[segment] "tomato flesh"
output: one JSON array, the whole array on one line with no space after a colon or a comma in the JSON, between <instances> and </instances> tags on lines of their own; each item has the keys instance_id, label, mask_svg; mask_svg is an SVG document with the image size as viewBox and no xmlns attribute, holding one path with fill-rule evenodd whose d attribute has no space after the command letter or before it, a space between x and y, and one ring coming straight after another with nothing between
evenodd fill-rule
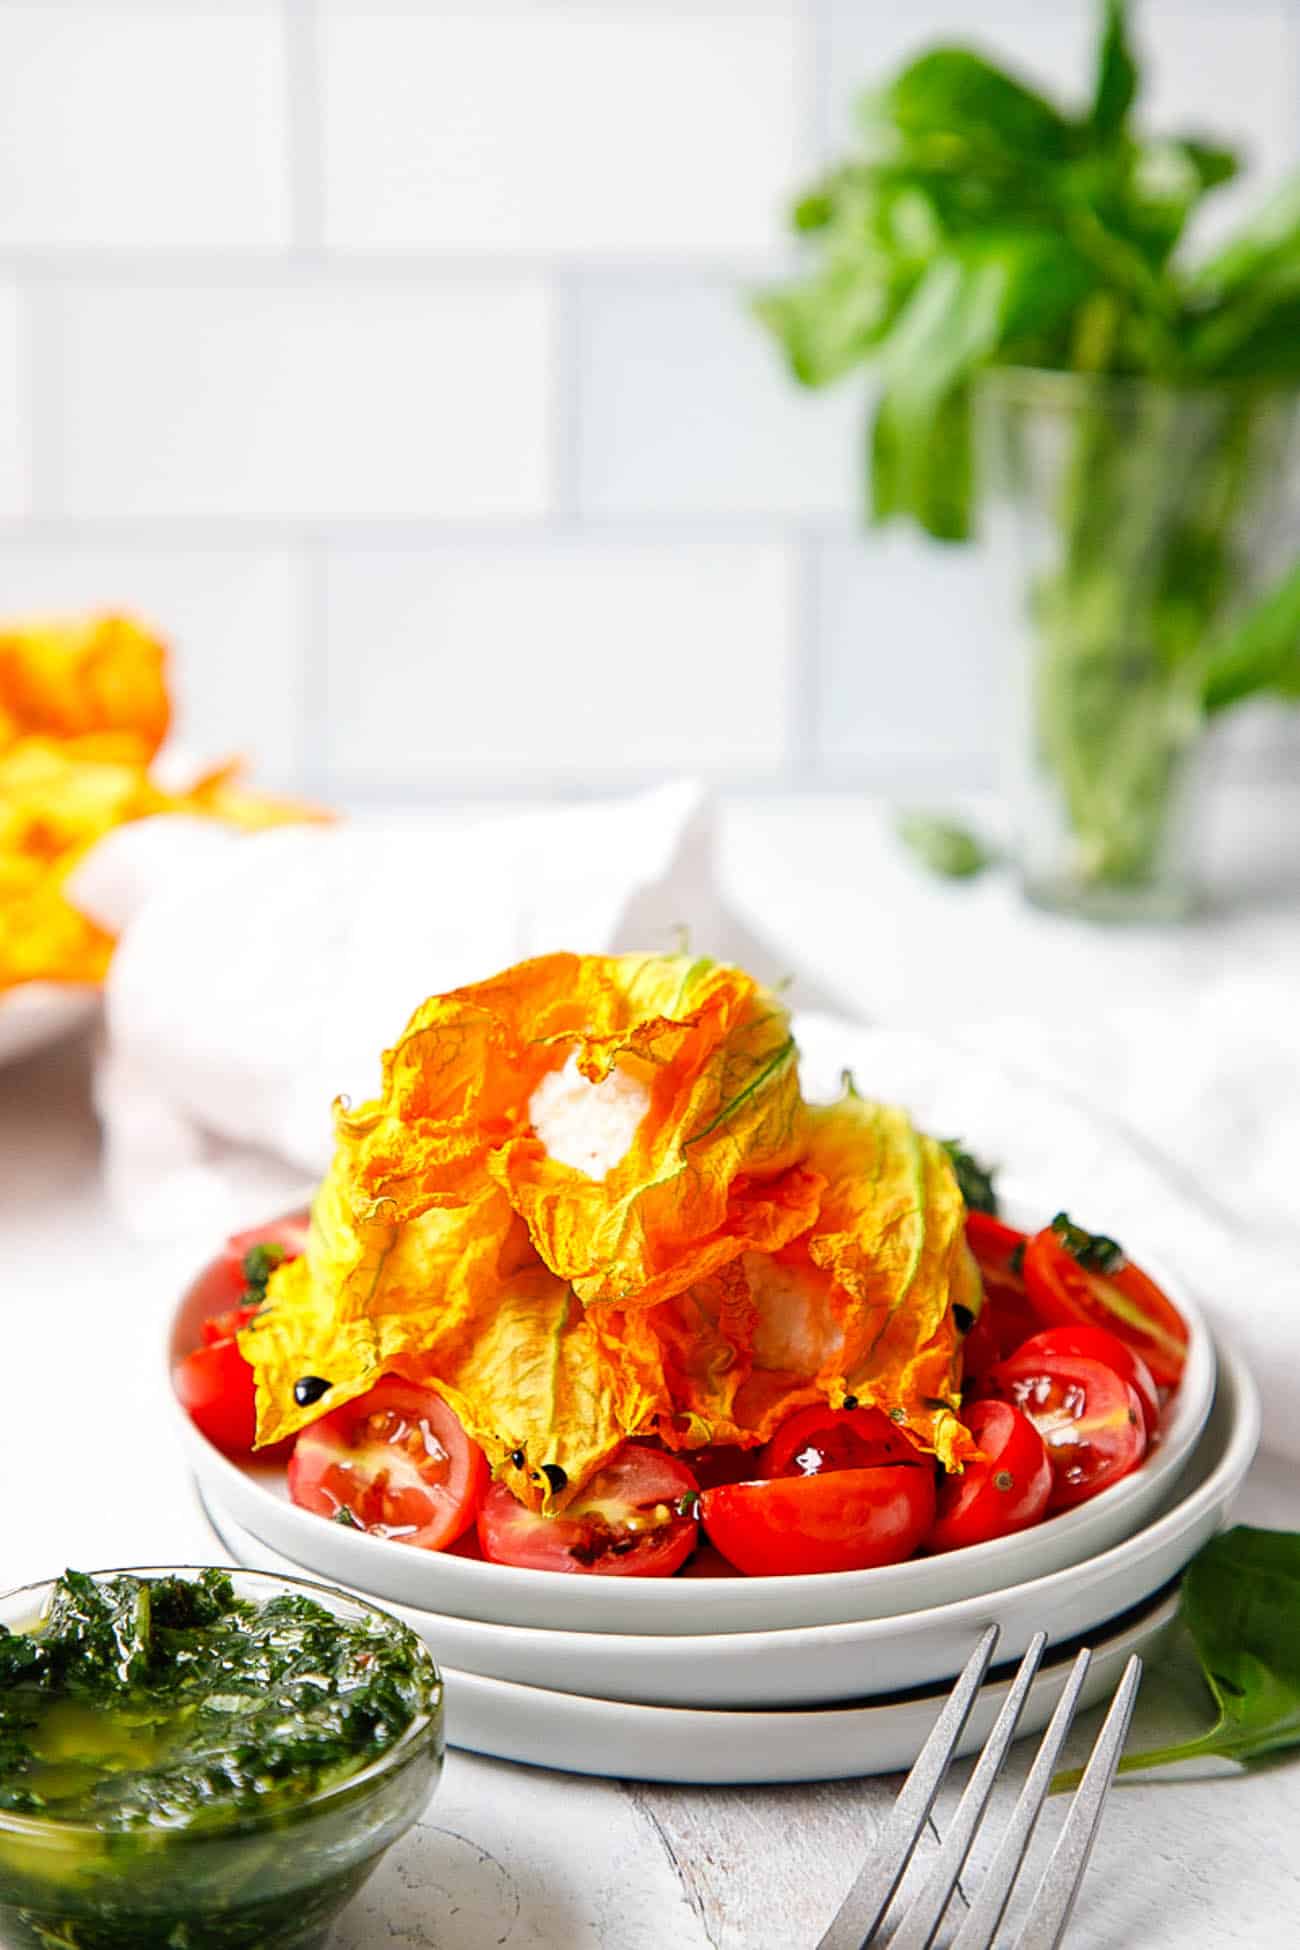
<instances>
[{"instance_id":1,"label":"tomato flesh","mask_svg":"<svg viewBox=\"0 0 1300 1950\"><path fill-rule=\"evenodd\" d=\"M628 1442L613 1455L561 1514L552 1516L527 1509L503 1482L490 1485L478 1514L478 1539L484 1556L493 1561L522 1568L591 1575L651 1577L672 1575L697 1545L698 1526L694 1515L683 1512L682 1498L694 1499L699 1491L694 1474L677 1456Z\"/></svg>"},{"instance_id":2,"label":"tomato flesh","mask_svg":"<svg viewBox=\"0 0 1300 1950\"><path fill-rule=\"evenodd\" d=\"M706 1491L701 1498L701 1518L710 1541L732 1566L751 1576L778 1576L873 1568L902 1561L914 1553L927 1535L935 1512L934 1474L930 1464L913 1462L844 1469L722 1486Z\"/></svg>"},{"instance_id":3,"label":"tomato flesh","mask_svg":"<svg viewBox=\"0 0 1300 1950\"><path fill-rule=\"evenodd\" d=\"M469 1438L452 1410L435 1391L391 1377L303 1430L296 1440L287 1475L291 1497L300 1506L378 1536L428 1550L440 1550L455 1542L474 1521L488 1481L488 1465L481 1449Z\"/></svg>"},{"instance_id":4,"label":"tomato flesh","mask_svg":"<svg viewBox=\"0 0 1300 1950\"><path fill-rule=\"evenodd\" d=\"M946 1476L938 1487L936 1519L928 1540L929 1551L940 1552L985 1542L1032 1526L1046 1514L1053 1487L1053 1470L1042 1435L1022 1411L1001 1400L976 1402L963 1417L983 1456L966 1464L962 1474Z\"/></svg>"},{"instance_id":5,"label":"tomato flesh","mask_svg":"<svg viewBox=\"0 0 1300 1950\"><path fill-rule=\"evenodd\" d=\"M967 1242L979 1266L984 1296L982 1307L963 1344L963 1375L968 1389L977 1387L990 1370L1045 1324L1034 1305L1023 1276L1023 1260L1029 1236L984 1213L969 1212L966 1221Z\"/></svg>"},{"instance_id":6,"label":"tomato flesh","mask_svg":"<svg viewBox=\"0 0 1300 1950\"><path fill-rule=\"evenodd\" d=\"M256 1431L255 1393L253 1371L230 1336L206 1342L181 1361L173 1373L173 1384L178 1398L204 1436L227 1454L244 1455L252 1452Z\"/></svg>"},{"instance_id":7,"label":"tomato flesh","mask_svg":"<svg viewBox=\"0 0 1300 1950\"><path fill-rule=\"evenodd\" d=\"M989 1214L970 1210L966 1217L965 1228L967 1242L985 1276L992 1275L1008 1283L1024 1287L1021 1267L1029 1236Z\"/></svg>"},{"instance_id":8,"label":"tomato flesh","mask_svg":"<svg viewBox=\"0 0 1300 1950\"><path fill-rule=\"evenodd\" d=\"M1130 1260L1107 1273L1079 1264L1051 1226L1034 1235L1025 1251L1024 1276L1035 1306L1047 1325L1091 1325L1103 1327L1142 1357L1158 1385L1171 1388L1178 1386L1185 1365L1189 1335L1186 1323L1162 1290Z\"/></svg>"},{"instance_id":9,"label":"tomato flesh","mask_svg":"<svg viewBox=\"0 0 1300 1950\"><path fill-rule=\"evenodd\" d=\"M1132 1385L1102 1363L1082 1355L1061 1353L1031 1354L1002 1362L989 1378L990 1393L1022 1410L1043 1438L1054 1476L1048 1510L1062 1510L1083 1502L1133 1470L1145 1454L1147 1443L1142 1404Z\"/></svg>"},{"instance_id":10,"label":"tomato flesh","mask_svg":"<svg viewBox=\"0 0 1300 1950\"><path fill-rule=\"evenodd\" d=\"M826 1406L814 1405L795 1412L779 1429L761 1453L757 1475L767 1479L864 1468L887 1462L915 1462L919 1456L916 1447L882 1411L872 1406L837 1411Z\"/></svg>"},{"instance_id":11,"label":"tomato flesh","mask_svg":"<svg viewBox=\"0 0 1300 1950\"><path fill-rule=\"evenodd\" d=\"M249 1287L244 1268L245 1255L253 1247L259 1245L279 1246L285 1261L298 1257L306 1248L308 1229L307 1214L299 1214L230 1236L220 1253L204 1269L192 1290L196 1306L201 1302L205 1313L211 1316L221 1315L241 1305Z\"/></svg>"},{"instance_id":12,"label":"tomato flesh","mask_svg":"<svg viewBox=\"0 0 1300 1950\"><path fill-rule=\"evenodd\" d=\"M1160 1414L1159 1393L1149 1368L1140 1355L1106 1329L1086 1324L1050 1328L1030 1337L1015 1352L1016 1358L1034 1358L1057 1353L1079 1355L1098 1361L1115 1372L1132 1386L1142 1406L1148 1444L1158 1429Z\"/></svg>"},{"instance_id":13,"label":"tomato flesh","mask_svg":"<svg viewBox=\"0 0 1300 1950\"><path fill-rule=\"evenodd\" d=\"M304 1210L233 1235L227 1241L225 1256L240 1267L247 1252L256 1245L274 1245L280 1247L285 1261L300 1257L306 1250L309 1233L309 1215Z\"/></svg>"}]
</instances>

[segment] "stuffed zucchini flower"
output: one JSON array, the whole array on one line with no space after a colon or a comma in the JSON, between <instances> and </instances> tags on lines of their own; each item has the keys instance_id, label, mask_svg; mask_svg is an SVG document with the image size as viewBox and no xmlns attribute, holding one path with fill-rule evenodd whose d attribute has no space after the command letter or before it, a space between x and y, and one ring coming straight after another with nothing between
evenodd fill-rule
<instances>
[{"instance_id":1,"label":"stuffed zucchini flower","mask_svg":"<svg viewBox=\"0 0 1300 1950\"><path fill-rule=\"evenodd\" d=\"M524 1448L570 1475L591 1470L624 1434L649 1426L647 1379L606 1346L623 1320L712 1276L747 1252L772 1252L810 1227L817 1213L822 1181L803 1161L796 1055L784 1007L742 971L687 957L585 957L556 953L424 1003L384 1060L381 1096L358 1110L336 1110L336 1156L315 1204L308 1254L273 1277L269 1309L242 1341L257 1373L260 1441L277 1441L322 1411L295 1403L292 1384L306 1372L330 1381L329 1407L364 1391L385 1371L434 1378L493 1456ZM536 1411L526 1433L517 1412L539 1346L567 1350L576 1334L611 1409L579 1436L571 1407ZM501 1308L516 1276L553 1311L520 1315L502 1341ZM503 1351L485 1366L482 1349L490 1343Z\"/></svg>"}]
</instances>

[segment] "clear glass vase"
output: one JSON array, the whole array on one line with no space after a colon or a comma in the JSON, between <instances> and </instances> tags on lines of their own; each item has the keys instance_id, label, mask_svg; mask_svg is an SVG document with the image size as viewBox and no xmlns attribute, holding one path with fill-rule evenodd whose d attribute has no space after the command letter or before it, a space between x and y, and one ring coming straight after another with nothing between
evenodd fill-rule
<instances>
[{"instance_id":1,"label":"clear glass vase","mask_svg":"<svg viewBox=\"0 0 1300 1950\"><path fill-rule=\"evenodd\" d=\"M1235 386L1187 392L1147 381L1003 368L983 377L976 400L978 454L998 633L1005 647L1004 780L1025 892L1032 901L1102 919L1176 919L1196 903L1205 789L1203 663L1214 635L1290 564L1299 543L1285 511L1296 446L1297 394Z\"/></svg>"}]
</instances>

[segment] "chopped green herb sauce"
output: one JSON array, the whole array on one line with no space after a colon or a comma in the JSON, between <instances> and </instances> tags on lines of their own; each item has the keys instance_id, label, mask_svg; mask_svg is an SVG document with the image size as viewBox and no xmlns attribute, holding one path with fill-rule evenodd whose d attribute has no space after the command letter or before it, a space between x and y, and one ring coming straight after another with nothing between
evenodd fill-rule
<instances>
[{"instance_id":1,"label":"chopped green herb sauce","mask_svg":"<svg viewBox=\"0 0 1300 1950\"><path fill-rule=\"evenodd\" d=\"M268 1950L316 1943L387 1841L413 1818L435 1778L442 1748L435 1729L413 1766L369 1776L350 1797L347 1785L438 1706L438 1680L422 1644L404 1625L372 1615L340 1616L305 1594L283 1591L257 1604L238 1595L230 1575L213 1569L194 1576L92 1578L70 1570L56 1583L44 1617L27 1632L0 1629L0 1942L74 1950L119 1950L146 1942L195 1950ZM43 1823L40 1843L25 1839L27 1817ZM341 1795L306 1806L333 1788Z\"/></svg>"},{"instance_id":2,"label":"chopped green herb sauce","mask_svg":"<svg viewBox=\"0 0 1300 1950\"><path fill-rule=\"evenodd\" d=\"M59 1580L47 1618L33 1637L0 1637L0 1806L118 1829L150 1824L215 1823L303 1799L354 1772L391 1746L421 1710L423 1654L405 1629L337 1618L312 1599L286 1594L259 1606L238 1598L227 1575L207 1570L197 1580L120 1577L101 1584L72 1571Z\"/></svg>"}]
</instances>

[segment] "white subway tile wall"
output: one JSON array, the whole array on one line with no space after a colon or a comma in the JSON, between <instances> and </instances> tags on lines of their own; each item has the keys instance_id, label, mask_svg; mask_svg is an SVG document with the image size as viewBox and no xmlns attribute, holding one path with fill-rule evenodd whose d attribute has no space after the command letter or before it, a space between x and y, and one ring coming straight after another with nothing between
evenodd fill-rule
<instances>
[{"instance_id":1,"label":"white subway tile wall","mask_svg":"<svg viewBox=\"0 0 1300 1950\"><path fill-rule=\"evenodd\" d=\"M792 262L781 214L794 187L843 142L860 88L938 35L1015 51L1027 72L1082 95L1094 8L1082 0L545 0L0 0L0 612L104 602L141 608L176 642L185 736L207 749L246 748L269 781L338 797L408 799L597 790L686 768L748 786L979 784L993 773L995 653L977 551L932 548L905 532L866 532L860 518L865 377L823 396L797 390L749 310L749 295ZM1157 113L1241 137L1267 183L1300 163L1300 0L1142 0ZM1297 724L1256 714L1245 745L1254 768L1300 764Z\"/></svg>"},{"instance_id":2,"label":"white subway tile wall","mask_svg":"<svg viewBox=\"0 0 1300 1950\"><path fill-rule=\"evenodd\" d=\"M22 301L15 283L0 279L0 519L22 516L27 510L29 486L30 434L26 379L27 365Z\"/></svg>"},{"instance_id":3,"label":"white subway tile wall","mask_svg":"<svg viewBox=\"0 0 1300 1950\"><path fill-rule=\"evenodd\" d=\"M793 575L791 551L783 542L634 541L604 536L335 552L328 563L325 612L327 752L331 771L348 789L418 789L434 778L465 789L485 778L513 787L578 786L689 768L716 776L779 773L785 766L792 638Z\"/></svg>"}]
</instances>

